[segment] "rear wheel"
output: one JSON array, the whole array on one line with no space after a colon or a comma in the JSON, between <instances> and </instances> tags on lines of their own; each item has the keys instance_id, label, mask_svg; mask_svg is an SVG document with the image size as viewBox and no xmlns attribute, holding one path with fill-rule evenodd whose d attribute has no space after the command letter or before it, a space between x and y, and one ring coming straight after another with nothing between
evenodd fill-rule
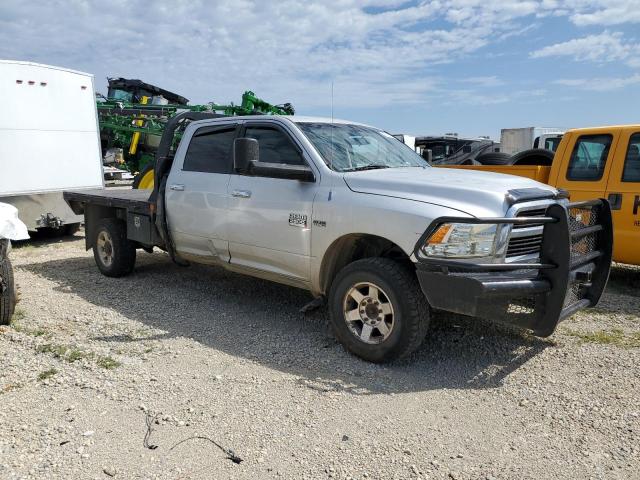
<instances>
[{"instance_id":1,"label":"rear wheel","mask_svg":"<svg viewBox=\"0 0 640 480\"><path fill-rule=\"evenodd\" d=\"M14 313L16 301L16 295L14 279L12 266L9 259L7 258L0 261L0 325L8 325Z\"/></svg>"},{"instance_id":2,"label":"rear wheel","mask_svg":"<svg viewBox=\"0 0 640 480\"><path fill-rule=\"evenodd\" d=\"M331 321L336 337L347 350L365 360L378 363L386 362L405 357L418 348L425 337L429 321L429 310L426 299L421 293L415 274L407 267L397 262L383 258L368 258L351 263L339 272L331 287L329 295L329 304Z\"/></svg>"},{"instance_id":3,"label":"rear wheel","mask_svg":"<svg viewBox=\"0 0 640 480\"><path fill-rule=\"evenodd\" d=\"M137 189L147 189L152 190L154 186L154 179L155 163L149 163L144 167L142 171L137 174L132 185L132 188Z\"/></svg>"},{"instance_id":4,"label":"rear wheel","mask_svg":"<svg viewBox=\"0 0 640 480\"><path fill-rule=\"evenodd\" d=\"M114 277L120 277L131 273L135 265L136 255L136 248L134 243L127 239L126 234L126 225L121 221L114 219L103 219L96 226L93 246L94 258L99 269L105 276Z\"/></svg>"}]
</instances>

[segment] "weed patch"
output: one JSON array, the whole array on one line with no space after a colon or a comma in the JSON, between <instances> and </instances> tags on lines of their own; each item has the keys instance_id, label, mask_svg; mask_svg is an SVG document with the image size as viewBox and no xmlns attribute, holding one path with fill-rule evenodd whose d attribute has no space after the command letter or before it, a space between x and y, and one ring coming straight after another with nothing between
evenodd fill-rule
<instances>
[{"instance_id":1,"label":"weed patch","mask_svg":"<svg viewBox=\"0 0 640 480\"><path fill-rule=\"evenodd\" d=\"M46 370L39 373L37 377L39 381L42 381L52 377L58 373L57 369L53 368L51 368Z\"/></svg>"},{"instance_id":2,"label":"weed patch","mask_svg":"<svg viewBox=\"0 0 640 480\"><path fill-rule=\"evenodd\" d=\"M99 366L106 369L114 369L120 366L122 364L111 357L107 356L106 357L102 356L97 358L96 363Z\"/></svg>"},{"instance_id":3,"label":"weed patch","mask_svg":"<svg viewBox=\"0 0 640 480\"><path fill-rule=\"evenodd\" d=\"M109 356L101 356L91 352L84 351L75 347L65 345L45 344L37 347L36 350L38 353L51 354L53 357L69 363L73 363L85 359L93 361L99 366L106 369L114 369L122 364Z\"/></svg>"},{"instance_id":4,"label":"weed patch","mask_svg":"<svg viewBox=\"0 0 640 480\"><path fill-rule=\"evenodd\" d=\"M619 329L614 329L609 331L602 330L591 332L582 332L571 330L566 331L567 334L578 338L584 343L594 343L606 345L612 345L625 348L635 348L640 347L640 332L636 332L631 334L625 334L625 332Z\"/></svg>"}]
</instances>

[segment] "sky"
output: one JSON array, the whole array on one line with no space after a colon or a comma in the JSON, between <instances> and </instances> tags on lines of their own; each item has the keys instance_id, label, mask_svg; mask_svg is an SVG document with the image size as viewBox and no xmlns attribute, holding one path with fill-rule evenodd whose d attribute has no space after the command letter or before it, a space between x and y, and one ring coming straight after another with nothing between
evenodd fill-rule
<instances>
[{"instance_id":1,"label":"sky","mask_svg":"<svg viewBox=\"0 0 640 480\"><path fill-rule=\"evenodd\" d=\"M97 91L106 93L106 77L138 78L188 97L192 103L239 103L243 91L251 90L270 103L292 102L300 115L333 116L378 126L392 133L428 135L456 132L463 136L487 135L498 139L500 129L531 126L566 128L640 122L640 0L446 0L424 1L373 0L329 0L317 1L270 0L74 1L1 0L0 5L0 58L56 65L95 74Z\"/></svg>"}]
</instances>

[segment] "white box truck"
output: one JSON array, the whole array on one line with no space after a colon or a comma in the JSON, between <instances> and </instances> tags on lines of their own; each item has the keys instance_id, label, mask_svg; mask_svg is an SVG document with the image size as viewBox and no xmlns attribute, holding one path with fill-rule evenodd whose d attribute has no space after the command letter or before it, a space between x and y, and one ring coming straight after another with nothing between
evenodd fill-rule
<instances>
[{"instance_id":1,"label":"white box truck","mask_svg":"<svg viewBox=\"0 0 640 480\"><path fill-rule=\"evenodd\" d=\"M83 217L75 214L62 198L62 190L100 188L104 187L93 75L63 68L20 61L0 60L0 104L2 108L0 115L0 201L13 205L18 209L20 218L31 231L46 228L64 232L76 231Z\"/></svg>"},{"instance_id":2,"label":"white box truck","mask_svg":"<svg viewBox=\"0 0 640 480\"><path fill-rule=\"evenodd\" d=\"M525 127L523 128L510 128L501 130L500 151L507 154L512 155L522 151L534 148L540 148L555 151L564 133L563 129L544 127Z\"/></svg>"}]
</instances>

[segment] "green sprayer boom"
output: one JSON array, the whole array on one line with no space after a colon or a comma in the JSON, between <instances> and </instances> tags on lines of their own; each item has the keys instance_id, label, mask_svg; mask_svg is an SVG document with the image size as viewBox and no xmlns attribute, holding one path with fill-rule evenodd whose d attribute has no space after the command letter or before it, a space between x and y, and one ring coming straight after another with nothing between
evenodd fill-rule
<instances>
[{"instance_id":1,"label":"green sprayer boom","mask_svg":"<svg viewBox=\"0 0 640 480\"><path fill-rule=\"evenodd\" d=\"M291 104L273 105L259 98L251 90L243 93L241 103L237 105L233 103L226 105L211 103L203 105L189 105L187 99L171 92L137 80L109 79L109 96L98 99L97 106L103 155L105 161L119 163L133 173L141 172L147 165L153 165L158 144L168 121L177 114L185 111L208 112L222 116L267 115L292 115L296 112ZM174 137L174 146L178 143L186 126L177 131Z\"/></svg>"}]
</instances>

